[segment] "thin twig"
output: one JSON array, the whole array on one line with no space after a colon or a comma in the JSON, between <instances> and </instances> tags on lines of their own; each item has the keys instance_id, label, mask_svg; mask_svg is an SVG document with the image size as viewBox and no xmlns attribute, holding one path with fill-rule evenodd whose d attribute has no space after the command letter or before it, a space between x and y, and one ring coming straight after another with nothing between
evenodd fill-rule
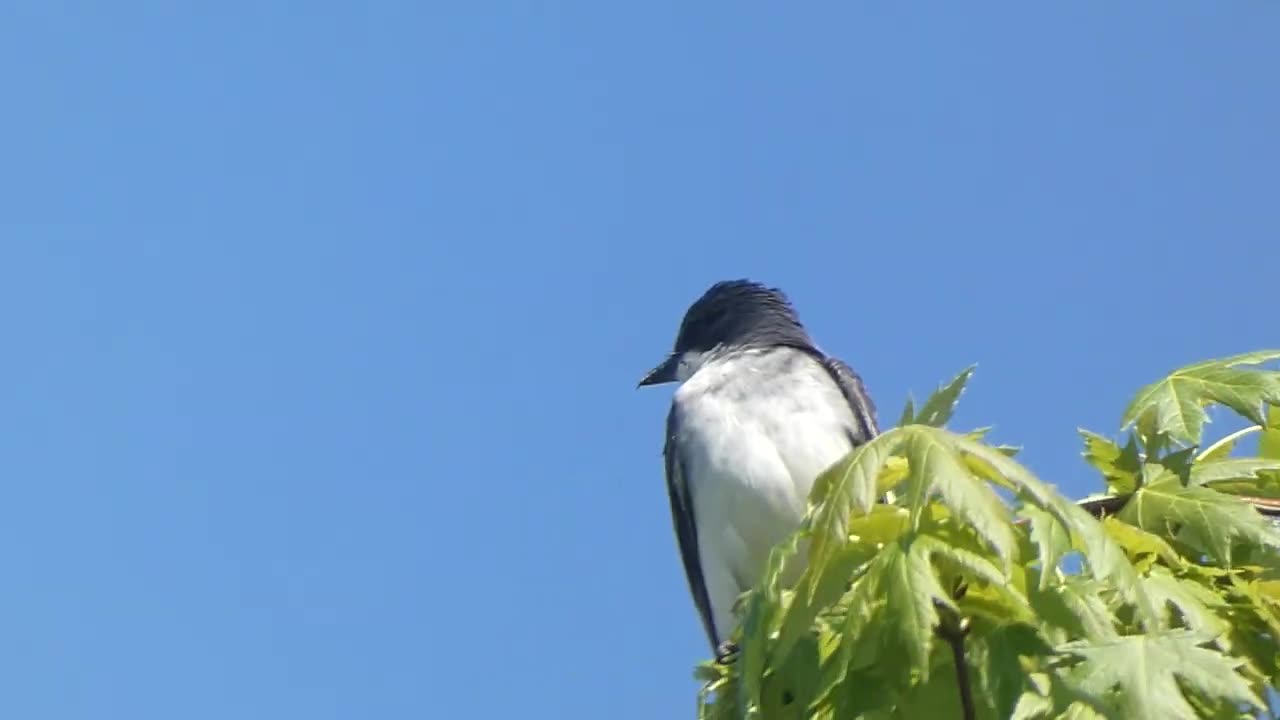
<instances>
[{"instance_id":1,"label":"thin twig","mask_svg":"<svg viewBox=\"0 0 1280 720\"><path fill-rule=\"evenodd\" d=\"M1104 516L1116 514L1123 508L1131 496L1125 495L1123 496L1109 496L1086 499L1078 502L1081 507L1092 515L1100 518Z\"/></svg>"}]
</instances>

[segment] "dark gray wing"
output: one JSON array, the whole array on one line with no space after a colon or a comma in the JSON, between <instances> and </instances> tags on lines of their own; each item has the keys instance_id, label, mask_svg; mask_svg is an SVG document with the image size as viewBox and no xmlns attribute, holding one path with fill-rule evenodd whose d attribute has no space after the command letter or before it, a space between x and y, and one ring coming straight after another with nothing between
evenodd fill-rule
<instances>
[{"instance_id":1,"label":"dark gray wing","mask_svg":"<svg viewBox=\"0 0 1280 720\"><path fill-rule=\"evenodd\" d=\"M823 366L836 382L853 412L855 426L851 432L851 439L855 447L863 444L879 434L875 407L860 378L850 367L837 358L827 356L821 360Z\"/></svg>"},{"instance_id":2,"label":"dark gray wing","mask_svg":"<svg viewBox=\"0 0 1280 720\"><path fill-rule=\"evenodd\" d=\"M664 448L665 471L673 523L686 576L692 597L713 650L720 645L712 615L710 601L699 554L696 521L694 513L691 488L685 480L683 463L676 440L678 419L674 403L667 418Z\"/></svg>"}]
</instances>

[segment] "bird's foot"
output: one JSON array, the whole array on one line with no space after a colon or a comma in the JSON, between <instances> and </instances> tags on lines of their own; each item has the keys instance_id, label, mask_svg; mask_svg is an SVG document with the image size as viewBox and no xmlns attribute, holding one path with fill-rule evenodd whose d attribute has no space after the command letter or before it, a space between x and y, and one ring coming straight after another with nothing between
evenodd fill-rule
<instances>
[{"instance_id":1,"label":"bird's foot","mask_svg":"<svg viewBox=\"0 0 1280 720\"><path fill-rule=\"evenodd\" d=\"M723 665L728 665L733 663L739 651L739 647L734 643L730 641L724 641L715 649L716 663Z\"/></svg>"}]
</instances>

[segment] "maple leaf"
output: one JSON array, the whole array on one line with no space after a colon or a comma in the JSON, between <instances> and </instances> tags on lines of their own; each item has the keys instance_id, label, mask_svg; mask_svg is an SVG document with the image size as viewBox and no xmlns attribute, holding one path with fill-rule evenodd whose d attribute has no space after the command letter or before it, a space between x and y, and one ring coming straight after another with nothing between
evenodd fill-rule
<instances>
[{"instance_id":1,"label":"maple leaf","mask_svg":"<svg viewBox=\"0 0 1280 720\"><path fill-rule=\"evenodd\" d=\"M1113 707L1117 716L1132 720L1197 720L1200 716L1189 702L1183 688L1201 700L1211 699L1216 703L1246 704L1259 708L1264 707L1248 683L1237 671L1245 662L1201 646L1207 639L1204 635L1186 631L1170 631L1101 641L1079 641L1060 646L1058 651L1080 658L1080 662L1070 669L1068 676L1075 685L1086 693L1103 698Z\"/></svg>"},{"instance_id":2,"label":"maple leaf","mask_svg":"<svg viewBox=\"0 0 1280 720\"><path fill-rule=\"evenodd\" d=\"M970 366L959 374L949 383L938 388L917 412L913 404L909 399L899 422L899 426L918 424L939 427L944 426L952 417L960 396L974 371L974 366Z\"/></svg>"},{"instance_id":3,"label":"maple leaf","mask_svg":"<svg viewBox=\"0 0 1280 720\"><path fill-rule=\"evenodd\" d=\"M1153 433L1163 434L1184 445L1198 445L1206 418L1205 406L1212 403L1223 404L1259 425L1268 425L1263 412L1263 403L1280 404L1280 372L1244 368L1280 358L1280 349L1249 353L1187 366L1142 389L1126 409L1122 421L1122 429L1135 423Z\"/></svg>"},{"instance_id":4,"label":"maple leaf","mask_svg":"<svg viewBox=\"0 0 1280 720\"><path fill-rule=\"evenodd\" d=\"M1266 547L1280 547L1280 532L1248 503L1234 496L1199 486L1184 486L1178 477L1167 471L1134 493L1116 518L1131 523L1143 529L1183 541L1208 554L1215 560L1230 567L1232 544L1243 539Z\"/></svg>"}]
</instances>

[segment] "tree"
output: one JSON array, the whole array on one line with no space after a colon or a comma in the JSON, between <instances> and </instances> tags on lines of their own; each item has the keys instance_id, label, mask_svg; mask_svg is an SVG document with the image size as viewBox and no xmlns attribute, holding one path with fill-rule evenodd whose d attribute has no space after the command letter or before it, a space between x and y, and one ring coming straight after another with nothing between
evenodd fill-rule
<instances>
[{"instance_id":1,"label":"tree","mask_svg":"<svg viewBox=\"0 0 1280 720\"><path fill-rule=\"evenodd\" d=\"M1074 503L1015 461L1016 449L986 444L983 430L961 433L945 429L972 368L938 390L917 410L909 401L899 423L828 469L815 483L804 523L791 538L774 549L760 583L738 602L737 656L725 664L707 661L696 672L706 684L699 698L698 715L705 720L802 718L887 720L893 718L1111 718L1164 720L1274 716L1266 701L1280 677L1280 532L1266 515L1280 514L1280 373L1263 367L1280 353L1268 350L1192 365L1140 390L1123 414L1120 441L1081 429L1085 459L1101 475L1105 492ZM1238 415L1250 424L1204 447L1206 409L1216 404Z\"/></svg>"}]
</instances>

